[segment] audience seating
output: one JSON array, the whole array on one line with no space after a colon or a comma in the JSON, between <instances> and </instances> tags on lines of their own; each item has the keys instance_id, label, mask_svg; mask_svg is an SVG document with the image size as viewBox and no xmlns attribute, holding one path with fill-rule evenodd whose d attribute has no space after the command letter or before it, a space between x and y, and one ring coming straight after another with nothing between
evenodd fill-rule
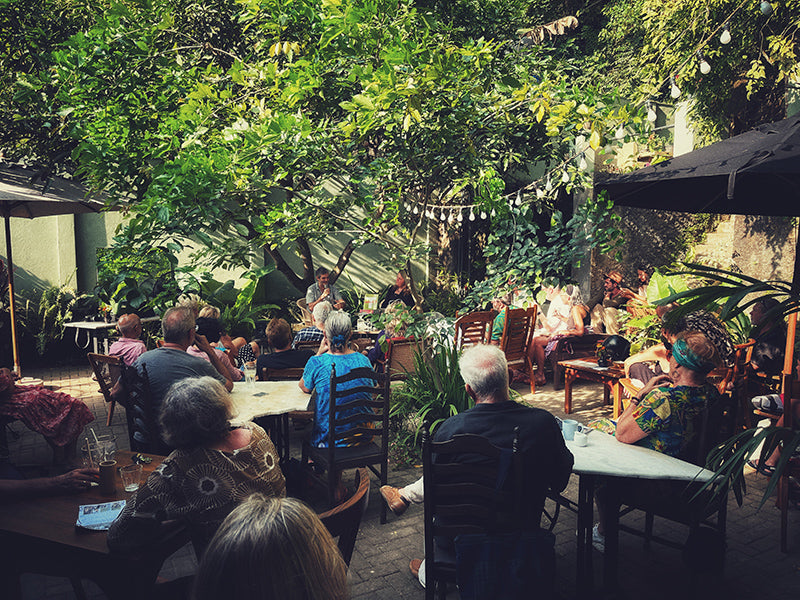
<instances>
[{"instance_id":1,"label":"audience seating","mask_svg":"<svg viewBox=\"0 0 800 600\"><path fill-rule=\"evenodd\" d=\"M416 369L415 357L416 353L424 351L422 342L414 339L392 340L387 341L388 346L385 359L385 369L392 381L401 381L407 379L408 375L414 373Z\"/></svg>"},{"instance_id":2,"label":"audience seating","mask_svg":"<svg viewBox=\"0 0 800 600\"><path fill-rule=\"evenodd\" d=\"M368 505L370 484L369 475L366 469L362 468L356 470L355 487L356 491L352 496L339 505L319 515L320 519L334 538L338 538L338 547L346 563L349 567L361 521Z\"/></svg>"},{"instance_id":3,"label":"audience seating","mask_svg":"<svg viewBox=\"0 0 800 600\"><path fill-rule=\"evenodd\" d=\"M531 394L535 393L535 381L533 365L530 360L529 351L536 319L537 305L526 309L517 309L507 308L504 328L499 346L504 353L509 366L518 365L529 375Z\"/></svg>"},{"instance_id":4,"label":"audience seating","mask_svg":"<svg viewBox=\"0 0 800 600\"><path fill-rule=\"evenodd\" d=\"M173 449L163 442L159 433L158 416L154 409L146 365L142 365L141 373L134 366L124 366L121 378L123 394L119 399L126 411L126 418L131 451L167 456Z\"/></svg>"},{"instance_id":5,"label":"audience seating","mask_svg":"<svg viewBox=\"0 0 800 600\"><path fill-rule=\"evenodd\" d=\"M300 310L301 316L301 320L304 327L308 327L313 325L312 313L308 310L308 306L305 298L301 298L296 301L297 306Z\"/></svg>"},{"instance_id":6,"label":"audience seating","mask_svg":"<svg viewBox=\"0 0 800 600\"><path fill-rule=\"evenodd\" d=\"M387 374L377 373L368 367L356 368L341 376L336 376L334 364L331 374L327 447L318 448L305 441L302 450L302 464L307 465L310 458L316 466L325 470L329 503L333 504L338 474L346 468L367 467L379 478L381 485L387 485L388 479L389 388L390 379ZM347 447L337 447L336 443L356 435L361 434L372 437L371 442ZM373 380L374 385L342 389L341 384L360 378ZM339 400L358 392L366 393L369 397L343 403ZM343 414L357 407L366 407L370 411L349 416ZM381 505L381 523L386 523L386 504ZM361 424L339 433L343 427L353 423Z\"/></svg>"}]
</instances>

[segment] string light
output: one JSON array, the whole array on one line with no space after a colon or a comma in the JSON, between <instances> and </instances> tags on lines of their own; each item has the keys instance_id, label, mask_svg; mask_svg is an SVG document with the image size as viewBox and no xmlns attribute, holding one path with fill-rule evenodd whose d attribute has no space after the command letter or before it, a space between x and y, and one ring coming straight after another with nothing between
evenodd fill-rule
<instances>
[{"instance_id":1,"label":"string light","mask_svg":"<svg viewBox=\"0 0 800 600\"><path fill-rule=\"evenodd\" d=\"M676 99L681 96L681 91L677 84L677 77L673 75L671 82L670 94L671 98Z\"/></svg>"},{"instance_id":2,"label":"string light","mask_svg":"<svg viewBox=\"0 0 800 600\"><path fill-rule=\"evenodd\" d=\"M701 52L697 52L697 57L699 61L699 70L703 75L707 75L711 71L711 67L709 63L705 59Z\"/></svg>"},{"instance_id":3,"label":"string light","mask_svg":"<svg viewBox=\"0 0 800 600\"><path fill-rule=\"evenodd\" d=\"M472 209L470 210L469 221L475 221L475 215Z\"/></svg>"},{"instance_id":4,"label":"string light","mask_svg":"<svg viewBox=\"0 0 800 600\"><path fill-rule=\"evenodd\" d=\"M565 169L562 174L561 181L566 184L567 183L569 183L570 179L570 177L567 171Z\"/></svg>"},{"instance_id":5,"label":"string light","mask_svg":"<svg viewBox=\"0 0 800 600\"><path fill-rule=\"evenodd\" d=\"M538 199L542 199L545 195L545 193L543 189L537 188L536 191L536 195Z\"/></svg>"},{"instance_id":6,"label":"string light","mask_svg":"<svg viewBox=\"0 0 800 600\"><path fill-rule=\"evenodd\" d=\"M447 220L447 218L444 210L443 209L440 213L440 220L443 222Z\"/></svg>"},{"instance_id":7,"label":"string light","mask_svg":"<svg viewBox=\"0 0 800 600\"><path fill-rule=\"evenodd\" d=\"M520 206L522 203L522 191L518 189L514 203L515 206Z\"/></svg>"},{"instance_id":8,"label":"string light","mask_svg":"<svg viewBox=\"0 0 800 600\"><path fill-rule=\"evenodd\" d=\"M728 23L726 22L723 26L723 30L720 36L720 42L724 45L728 45L731 41L731 36Z\"/></svg>"},{"instance_id":9,"label":"string light","mask_svg":"<svg viewBox=\"0 0 800 600\"><path fill-rule=\"evenodd\" d=\"M615 138L618 140L622 140L625 136L626 135L626 131L623 125L621 125L616 129L615 134Z\"/></svg>"},{"instance_id":10,"label":"string light","mask_svg":"<svg viewBox=\"0 0 800 600\"><path fill-rule=\"evenodd\" d=\"M480 216L481 220L486 220L487 218L487 214L485 211L481 211Z\"/></svg>"},{"instance_id":11,"label":"string light","mask_svg":"<svg viewBox=\"0 0 800 600\"><path fill-rule=\"evenodd\" d=\"M657 114L655 109L651 103L647 101L647 120L653 123L657 120Z\"/></svg>"},{"instance_id":12,"label":"string light","mask_svg":"<svg viewBox=\"0 0 800 600\"><path fill-rule=\"evenodd\" d=\"M552 183L549 173L546 182L545 190L549 193L552 189Z\"/></svg>"},{"instance_id":13,"label":"string light","mask_svg":"<svg viewBox=\"0 0 800 600\"><path fill-rule=\"evenodd\" d=\"M582 152L580 159L578 167L581 171L583 171L587 170L588 166L588 164L584 154Z\"/></svg>"},{"instance_id":14,"label":"string light","mask_svg":"<svg viewBox=\"0 0 800 600\"><path fill-rule=\"evenodd\" d=\"M457 220L459 223L463 222L463 215L461 211L458 212Z\"/></svg>"},{"instance_id":15,"label":"string light","mask_svg":"<svg viewBox=\"0 0 800 600\"><path fill-rule=\"evenodd\" d=\"M492 218L496 217L496 212L494 208L492 208L491 215Z\"/></svg>"},{"instance_id":16,"label":"string light","mask_svg":"<svg viewBox=\"0 0 800 600\"><path fill-rule=\"evenodd\" d=\"M769 1L763 0L760 4L760 10L763 16L770 16L773 12L774 9L772 4Z\"/></svg>"},{"instance_id":17,"label":"string light","mask_svg":"<svg viewBox=\"0 0 800 600\"><path fill-rule=\"evenodd\" d=\"M413 209L413 214L415 215L419 214L419 211L417 206L414 206Z\"/></svg>"}]
</instances>

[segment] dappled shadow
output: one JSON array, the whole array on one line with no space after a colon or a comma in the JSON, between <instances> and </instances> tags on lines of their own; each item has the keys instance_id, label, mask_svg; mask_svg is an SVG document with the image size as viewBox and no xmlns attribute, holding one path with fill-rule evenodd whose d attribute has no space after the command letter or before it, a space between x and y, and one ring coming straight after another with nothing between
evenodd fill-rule
<instances>
[{"instance_id":1,"label":"dappled shadow","mask_svg":"<svg viewBox=\"0 0 800 600\"><path fill-rule=\"evenodd\" d=\"M778 270L785 258L791 258L793 246L790 242L794 239L795 226L793 217L770 217L746 215L741 218L743 225L740 235L746 238L757 238L756 243L763 244L773 253L770 261L773 273Z\"/></svg>"}]
</instances>

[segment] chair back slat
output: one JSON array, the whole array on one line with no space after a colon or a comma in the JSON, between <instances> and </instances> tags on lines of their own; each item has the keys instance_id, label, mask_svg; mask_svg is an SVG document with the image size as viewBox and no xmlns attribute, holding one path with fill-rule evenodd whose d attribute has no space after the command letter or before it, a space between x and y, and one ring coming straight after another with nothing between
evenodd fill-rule
<instances>
[{"instance_id":1,"label":"chair back slat","mask_svg":"<svg viewBox=\"0 0 800 600\"><path fill-rule=\"evenodd\" d=\"M370 484L368 472L363 468L356 470L356 492L349 498L339 505L319 515L320 519L334 538L338 538L337 545L347 565L349 566L356 541L360 523L368 505Z\"/></svg>"},{"instance_id":2,"label":"chair back slat","mask_svg":"<svg viewBox=\"0 0 800 600\"><path fill-rule=\"evenodd\" d=\"M261 379L264 381L298 381L302 378L304 370L303 368L294 368L276 369L265 367L261 371Z\"/></svg>"},{"instance_id":3,"label":"chair back slat","mask_svg":"<svg viewBox=\"0 0 800 600\"><path fill-rule=\"evenodd\" d=\"M123 359L117 356L92 353L88 353L87 356L101 392L105 400L109 404L107 420L107 426L110 426L113 417L116 401L112 393L113 388L121 377L122 370L125 365Z\"/></svg>"},{"instance_id":4,"label":"chair back slat","mask_svg":"<svg viewBox=\"0 0 800 600\"><path fill-rule=\"evenodd\" d=\"M124 403L131 451L155 454L166 456L173 450L161 439L157 416L152 397L146 365L142 364L140 372L135 366L125 366L122 371L122 376L121 380L125 399Z\"/></svg>"},{"instance_id":5,"label":"chair back slat","mask_svg":"<svg viewBox=\"0 0 800 600\"><path fill-rule=\"evenodd\" d=\"M332 369L330 389L329 426L329 448L333 448L338 441L347 439L359 434L368 435L372 437L379 436L387 440L388 435L389 391L389 377L385 374L377 373L368 367L356 368L340 376L336 376L334 363ZM349 388L341 388L342 384L355 381L361 379L374 381L374 386L357 385ZM353 423L372 423L372 427L352 427ZM361 397L351 398L354 394Z\"/></svg>"}]
</instances>

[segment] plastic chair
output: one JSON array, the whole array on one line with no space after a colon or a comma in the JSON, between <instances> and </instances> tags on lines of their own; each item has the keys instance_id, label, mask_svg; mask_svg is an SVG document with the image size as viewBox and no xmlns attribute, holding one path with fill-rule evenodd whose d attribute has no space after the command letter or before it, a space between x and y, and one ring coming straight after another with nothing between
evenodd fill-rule
<instances>
[{"instance_id":1,"label":"plastic chair","mask_svg":"<svg viewBox=\"0 0 800 600\"><path fill-rule=\"evenodd\" d=\"M377 373L367 367L357 368L337 377L334 364L331 371L327 447L314 447L307 441L303 443L302 464L308 464L308 458L312 459L315 465L325 470L329 502L333 503L338 473L348 468L367 467L378 477L382 485L386 485L388 480L389 385L390 380L387 374ZM357 435L362 435L371 438L370 442L349 446L336 446ZM342 384L361 378L371 380L374 385L342 388ZM381 523L386 523L386 504L381 505ZM353 400L344 400L356 393L364 396ZM367 412L351 413L356 408L367 408Z\"/></svg>"},{"instance_id":2,"label":"plastic chair","mask_svg":"<svg viewBox=\"0 0 800 600\"><path fill-rule=\"evenodd\" d=\"M320 519L333 537L338 539L337 545L348 567L350 563L361 521L368 505L370 484L369 475L367 469L361 468L356 471L355 485L356 489L355 494L339 505L319 515Z\"/></svg>"},{"instance_id":3,"label":"plastic chair","mask_svg":"<svg viewBox=\"0 0 800 600\"><path fill-rule=\"evenodd\" d=\"M123 360L119 357L110 355L88 353L87 357L105 401L109 404L107 422L107 426L110 426L116 404L116 400L112 394L112 390L114 386L120 378L124 364Z\"/></svg>"},{"instance_id":4,"label":"plastic chair","mask_svg":"<svg viewBox=\"0 0 800 600\"><path fill-rule=\"evenodd\" d=\"M455 344L458 349L478 344L490 344L492 324L497 314L495 311L484 311L482 312L474 312L458 317L455 323Z\"/></svg>"},{"instance_id":5,"label":"plastic chair","mask_svg":"<svg viewBox=\"0 0 800 600\"><path fill-rule=\"evenodd\" d=\"M307 302L305 298L301 298L296 301L296 304L300 310L301 315L301 319L304 326L312 326L313 324L312 313L308 309Z\"/></svg>"}]
</instances>

